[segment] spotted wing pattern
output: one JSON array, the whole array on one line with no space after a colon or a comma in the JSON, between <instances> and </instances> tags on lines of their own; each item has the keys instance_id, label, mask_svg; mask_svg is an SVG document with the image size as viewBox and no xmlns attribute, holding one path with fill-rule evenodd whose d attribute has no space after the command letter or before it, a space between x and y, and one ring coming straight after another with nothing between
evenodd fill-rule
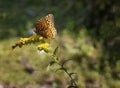
<instances>
[{"instance_id":1,"label":"spotted wing pattern","mask_svg":"<svg viewBox=\"0 0 120 88\"><path fill-rule=\"evenodd\" d=\"M34 32L38 35L40 35L45 38L52 39L50 38L55 38L56 33L57 34L56 30L54 26L54 16L52 14L48 14L47 16L40 18L37 22L35 26L35 28Z\"/></svg>"}]
</instances>

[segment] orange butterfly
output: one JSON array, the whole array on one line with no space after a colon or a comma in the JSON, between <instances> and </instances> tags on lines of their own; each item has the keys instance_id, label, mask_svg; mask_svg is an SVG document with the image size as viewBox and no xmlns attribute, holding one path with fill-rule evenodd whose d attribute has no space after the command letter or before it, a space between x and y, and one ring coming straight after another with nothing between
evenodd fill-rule
<instances>
[{"instance_id":1,"label":"orange butterfly","mask_svg":"<svg viewBox=\"0 0 120 88\"><path fill-rule=\"evenodd\" d=\"M55 38L55 37L57 33L57 32L54 25L54 18L53 14L48 14L47 16L40 18L37 22L35 26L35 28L34 32L38 35L40 35L45 38L52 39L50 38Z\"/></svg>"}]
</instances>

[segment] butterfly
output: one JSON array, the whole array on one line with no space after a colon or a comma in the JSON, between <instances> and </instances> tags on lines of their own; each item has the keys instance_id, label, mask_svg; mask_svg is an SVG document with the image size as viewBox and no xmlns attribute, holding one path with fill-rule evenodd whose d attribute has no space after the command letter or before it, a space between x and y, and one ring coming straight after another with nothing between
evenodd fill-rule
<instances>
[{"instance_id":1,"label":"butterfly","mask_svg":"<svg viewBox=\"0 0 120 88\"><path fill-rule=\"evenodd\" d=\"M54 18L53 14L48 14L47 16L40 18L37 22L35 26L35 30L34 31L37 35L41 35L43 37L48 39L55 38L55 37L57 33L56 29L54 25Z\"/></svg>"}]
</instances>

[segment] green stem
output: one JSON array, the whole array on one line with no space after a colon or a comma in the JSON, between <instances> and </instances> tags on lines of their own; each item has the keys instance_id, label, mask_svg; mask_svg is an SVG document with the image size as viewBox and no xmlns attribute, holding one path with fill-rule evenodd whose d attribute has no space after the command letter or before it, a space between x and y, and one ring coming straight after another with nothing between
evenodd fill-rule
<instances>
[{"instance_id":1,"label":"green stem","mask_svg":"<svg viewBox=\"0 0 120 88\"><path fill-rule=\"evenodd\" d=\"M67 70L63 70L73 82L71 82L71 86L75 87L76 88L77 88L77 85L75 81ZM62 68L66 69L67 68L63 67L63 65L61 65L58 57L56 56L50 55L54 60L56 64L57 64Z\"/></svg>"},{"instance_id":2,"label":"green stem","mask_svg":"<svg viewBox=\"0 0 120 88\"><path fill-rule=\"evenodd\" d=\"M67 70L64 70L65 73L69 76L71 80L73 80L74 85L77 86L76 82L75 81L72 77ZM72 82L71 84L73 85Z\"/></svg>"},{"instance_id":3,"label":"green stem","mask_svg":"<svg viewBox=\"0 0 120 88\"><path fill-rule=\"evenodd\" d=\"M77 86L77 85L75 81L72 77L67 70L63 70L73 82L73 84L71 81L72 86L78 87ZM58 61L60 59L57 57L53 57L56 63L60 66L61 66L61 68L65 68L66 69L65 67L63 67L64 66L60 64L59 61ZM56 59L57 59L58 59L57 61Z\"/></svg>"}]
</instances>

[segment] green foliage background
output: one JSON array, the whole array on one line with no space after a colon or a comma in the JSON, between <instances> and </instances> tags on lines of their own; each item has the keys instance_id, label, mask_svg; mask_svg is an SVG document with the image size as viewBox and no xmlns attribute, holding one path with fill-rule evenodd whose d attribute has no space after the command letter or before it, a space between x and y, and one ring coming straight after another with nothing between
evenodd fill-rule
<instances>
[{"instance_id":1,"label":"green foliage background","mask_svg":"<svg viewBox=\"0 0 120 88\"><path fill-rule=\"evenodd\" d=\"M37 19L50 13L54 14L56 28L58 32L58 40L60 44L61 48L60 52L61 52L60 56L62 59L71 58L73 59L73 64L70 66L73 71L77 72L79 76L78 79L78 85L83 88L89 88L88 86L97 84L102 85L103 83L103 88L119 88L120 86L120 1L118 0L63 0L0 0L0 36L1 42L0 46L1 48L0 57L0 61L2 64L0 67L0 71L3 67L7 68L7 65L5 61L11 62L10 58L8 61L8 58L5 52L7 52L7 47L3 46L5 45L9 47L9 43L14 42L15 37L22 37L29 36L28 31L33 28L35 24ZM0 81L4 83L4 82L8 81L9 82L15 82L12 79L8 80L9 77L4 76L7 78L1 77ZM31 83L28 81L31 78L25 73L21 71L21 75L23 73L23 78L25 75L26 79L27 80L23 80L27 83ZM19 57L19 55L23 56L23 54L20 54L20 50L19 50L14 54L18 54L18 56L12 60L17 60L15 59ZM28 50L25 56L29 57L29 53L31 56L31 54L30 50ZM30 59L32 65L37 64L36 67L37 69L38 63L33 63ZM6 73L2 72L0 76L1 76ZM11 71L6 70L9 74ZM13 76L18 77L16 76L16 72ZM35 56L35 54L33 58L37 58ZM20 83L24 85L24 82ZM38 55L37 59L40 56ZM17 71L19 70L16 67ZM76 68L77 69L72 69L72 68ZM18 81L16 77L15 79ZM100 81L98 80L102 80L102 82ZM41 61L38 62L41 63ZM65 50L66 52L63 51ZM28 76L28 80L27 79Z\"/></svg>"}]
</instances>

